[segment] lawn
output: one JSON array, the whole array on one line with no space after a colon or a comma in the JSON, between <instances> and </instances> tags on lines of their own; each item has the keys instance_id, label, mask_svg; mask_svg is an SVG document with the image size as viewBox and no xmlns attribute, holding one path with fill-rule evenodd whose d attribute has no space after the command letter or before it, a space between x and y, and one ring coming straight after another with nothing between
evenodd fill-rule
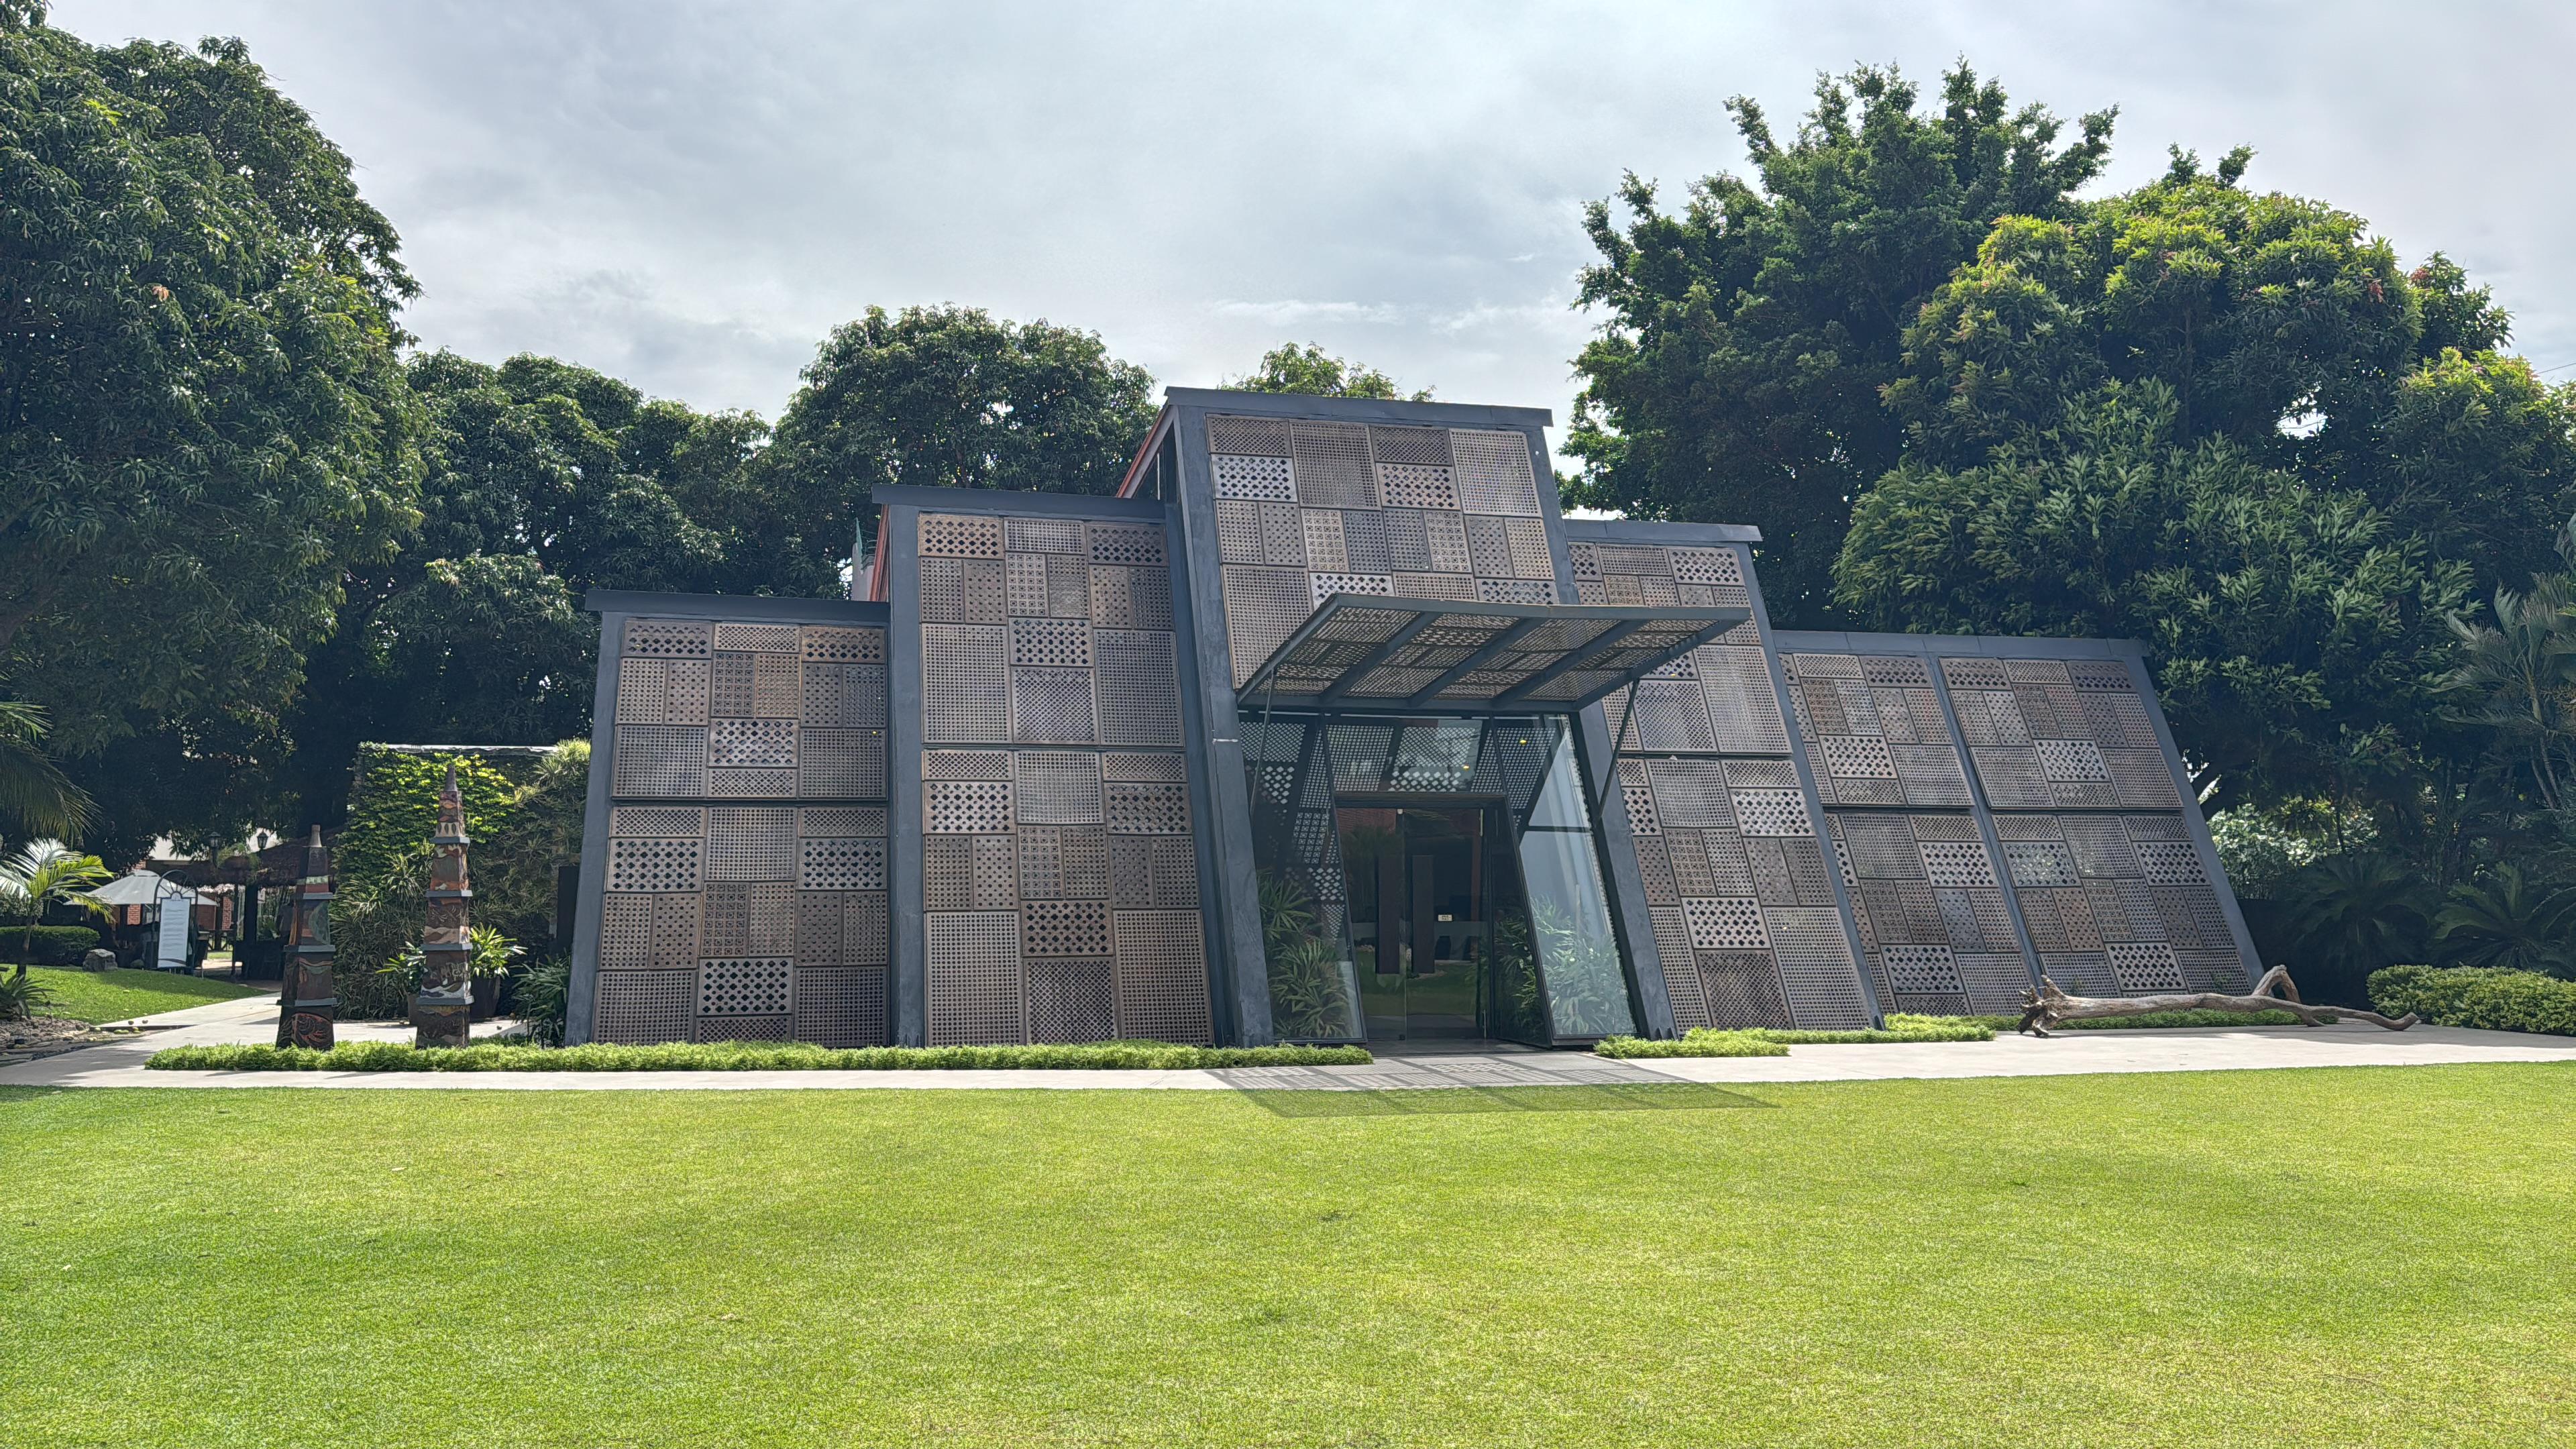
<instances>
[{"instance_id":1,"label":"lawn","mask_svg":"<svg viewBox=\"0 0 2576 1449\"><path fill-rule=\"evenodd\" d=\"M28 972L52 998L38 1008L39 1014L95 1023L112 1021L260 994L256 989L222 981L151 970L119 969L98 973L74 969L31 967Z\"/></svg>"},{"instance_id":2,"label":"lawn","mask_svg":"<svg viewBox=\"0 0 2576 1449\"><path fill-rule=\"evenodd\" d=\"M1076 1092L22 1091L0 1097L0 1288L10 1347L0 1442L15 1446L1368 1445L2537 1445L2576 1438L2576 1255L2568 1254L2576 1072L2546 1065L1405 1095Z\"/></svg>"}]
</instances>

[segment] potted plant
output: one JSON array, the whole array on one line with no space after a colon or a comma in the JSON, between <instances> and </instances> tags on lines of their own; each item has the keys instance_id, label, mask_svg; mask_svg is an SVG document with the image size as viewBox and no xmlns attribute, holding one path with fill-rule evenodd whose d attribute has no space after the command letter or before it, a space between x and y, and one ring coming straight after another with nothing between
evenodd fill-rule
<instances>
[{"instance_id":1,"label":"potted plant","mask_svg":"<svg viewBox=\"0 0 2576 1449\"><path fill-rule=\"evenodd\" d=\"M502 989L517 960L525 951L496 929L472 926L469 930L469 971L472 996L471 1021L489 1021L496 1015ZM406 993L418 992L424 962L420 947L415 942L382 969L382 974L399 976L404 982Z\"/></svg>"}]
</instances>

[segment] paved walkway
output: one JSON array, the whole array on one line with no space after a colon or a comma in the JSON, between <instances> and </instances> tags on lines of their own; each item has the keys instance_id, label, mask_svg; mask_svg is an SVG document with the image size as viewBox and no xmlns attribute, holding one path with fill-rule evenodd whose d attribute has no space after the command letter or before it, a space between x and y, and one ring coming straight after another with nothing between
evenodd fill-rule
<instances>
[{"instance_id":1,"label":"paved walkway","mask_svg":"<svg viewBox=\"0 0 2576 1449\"><path fill-rule=\"evenodd\" d=\"M582 1073L247 1073L146 1071L142 1063L162 1047L273 1040L276 999L264 997L216 1003L138 1020L156 1029L136 1038L0 1069L0 1086L207 1088L245 1087L526 1090L992 1089L1366 1090L1995 1077L2494 1062L2576 1062L2576 1039L2422 1026L2400 1034L2354 1023L2321 1028L2070 1031L2048 1040L2002 1035L1992 1042L1793 1047L1788 1057L1609 1061L1585 1053L1508 1050L1388 1055L1366 1066L1249 1068L1206 1071L795 1071ZM408 1038L406 1026L351 1024L340 1028L342 1040Z\"/></svg>"}]
</instances>

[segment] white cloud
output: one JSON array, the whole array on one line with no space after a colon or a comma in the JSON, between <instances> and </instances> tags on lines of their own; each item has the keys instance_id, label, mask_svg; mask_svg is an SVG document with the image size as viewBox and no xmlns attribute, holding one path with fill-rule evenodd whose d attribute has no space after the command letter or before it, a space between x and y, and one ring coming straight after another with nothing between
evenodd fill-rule
<instances>
[{"instance_id":1,"label":"white cloud","mask_svg":"<svg viewBox=\"0 0 2576 1449\"><path fill-rule=\"evenodd\" d=\"M2576 148L2555 109L2576 11L2529 2L2436 12L2387 0L2314 8L2209 3L1644 4L1593 11L1504 3L1473 7L952 4L845 8L810 0L718 8L669 0L432 0L392 7L319 0L59 0L54 21L97 40L233 33L358 161L361 187L395 220L426 293L408 322L426 341L489 358L534 348L610 369L661 395L776 414L825 330L873 305L952 301L1089 328L1172 384L1211 384L1284 340L1315 341L1454 400L1567 407L1570 359L1593 323L1565 305L1589 253L1578 211L1634 169L1677 197L1689 179L1743 164L1723 100L1749 93L1788 131L1821 71L1892 59L1927 86L1959 55L2065 116L2120 104L2112 185L2160 172L2168 141L2214 156L2242 141L2259 149L2252 182L2322 196L2365 215L2410 258L2445 248L2518 313L2520 344L2543 365L2576 361L2576 291L2554 244L2576 227L2576 192L2549 184Z\"/></svg>"}]
</instances>

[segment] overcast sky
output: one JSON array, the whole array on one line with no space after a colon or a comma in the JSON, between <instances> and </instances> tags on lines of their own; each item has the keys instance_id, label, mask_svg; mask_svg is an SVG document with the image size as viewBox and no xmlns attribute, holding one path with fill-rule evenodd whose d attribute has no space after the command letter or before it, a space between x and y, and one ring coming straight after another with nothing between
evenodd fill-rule
<instances>
[{"instance_id":1,"label":"overcast sky","mask_svg":"<svg viewBox=\"0 0 2576 1449\"><path fill-rule=\"evenodd\" d=\"M2409 263L2438 247L2462 262L2517 315L2517 344L2542 367L2576 363L2576 283L2563 263L2576 220L2565 103L2576 7L2546 4L1986 3L1358 6L673 4L663 0L372 3L355 0L57 0L53 21L96 41L232 34L355 160L364 194L398 226L423 294L407 321L424 342L492 361L528 349L607 369L658 395L777 415L823 333L871 305L954 302L1090 329L1168 384L1211 385L1282 340L1315 340L1453 401L1544 405L1567 417L1570 359L1594 323L1567 305L1588 251L1578 213L1632 168L1667 188L1745 163L1722 102L1749 93L1788 131L1821 70L1894 61L1937 96L1938 72L1959 57L2066 117L2117 103L2111 187L2151 179L2174 142L2213 158L2240 141L2259 151L2248 184L2318 196L2365 215Z\"/></svg>"}]
</instances>

